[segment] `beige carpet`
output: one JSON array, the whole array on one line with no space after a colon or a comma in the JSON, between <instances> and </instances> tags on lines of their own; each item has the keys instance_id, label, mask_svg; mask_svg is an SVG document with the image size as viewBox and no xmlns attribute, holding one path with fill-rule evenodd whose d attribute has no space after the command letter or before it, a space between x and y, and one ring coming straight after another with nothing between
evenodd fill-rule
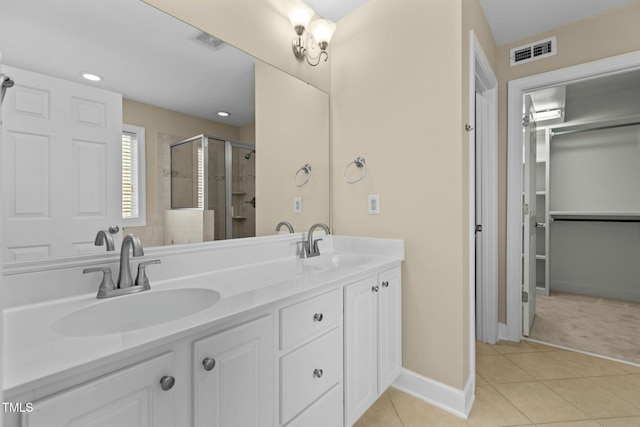
<instances>
[{"instance_id":1,"label":"beige carpet","mask_svg":"<svg viewBox=\"0 0 640 427\"><path fill-rule=\"evenodd\" d=\"M536 316L531 333L530 338L534 339L632 362L640 364L640 303L627 302L594 297L555 292L551 292L550 297L536 296Z\"/></svg>"}]
</instances>

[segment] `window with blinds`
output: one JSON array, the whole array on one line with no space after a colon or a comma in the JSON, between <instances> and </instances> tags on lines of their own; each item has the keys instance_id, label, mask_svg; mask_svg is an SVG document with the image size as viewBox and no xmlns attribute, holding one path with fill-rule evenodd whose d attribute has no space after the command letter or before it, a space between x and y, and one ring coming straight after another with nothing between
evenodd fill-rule
<instances>
[{"instance_id":1,"label":"window with blinds","mask_svg":"<svg viewBox=\"0 0 640 427\"><path fill-rule=\"evenodd\" d=\"M139 213L137 191L139 186L137 168L138 149L137 140L137 135L129 132L123 131L122 136L122 218L127 219L138 218Z\"/></svg>"},{"instance_id":2,"label":"window with blinds","mask_svg":"<svg viewBox=\"0 0 640 427\"><path fill-rule=\"evenodd\" d=\"M128 125L123 125L122 140L122 217L126 225L131 226L143 226L146 222L145 203L146 205L145 190L144 151L144 128Z\"/></svg>"}]
</instances>

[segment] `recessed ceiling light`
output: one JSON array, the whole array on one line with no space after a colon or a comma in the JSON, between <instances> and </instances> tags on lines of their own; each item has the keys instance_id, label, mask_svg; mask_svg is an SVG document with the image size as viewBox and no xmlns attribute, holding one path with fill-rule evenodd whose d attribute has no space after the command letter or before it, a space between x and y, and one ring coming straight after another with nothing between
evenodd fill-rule
<instances>
[{"instance_id":1,"label":"recessed ceiling light","mask_svg":"<svg viewBox=\"0 0 640 427\"><path fill-rule=\"evenodd\" d=\"M101 81L102 79L102 77L98 75L91 73L85 72L81 72L80 75L84 78L91 81Z\"/></svg>"},{"instance_id":2,"label":"recessed ceiling light","mask_svg":"<svg viewBox=\"0 0 640 427\"><path fill-rule=\"evenodd\" d=\"M218 113L217 111L217 115L222 117L226 117L230 116L230 113L228 112L223 111L219 111Z\"/></svg>"}]
</instances>

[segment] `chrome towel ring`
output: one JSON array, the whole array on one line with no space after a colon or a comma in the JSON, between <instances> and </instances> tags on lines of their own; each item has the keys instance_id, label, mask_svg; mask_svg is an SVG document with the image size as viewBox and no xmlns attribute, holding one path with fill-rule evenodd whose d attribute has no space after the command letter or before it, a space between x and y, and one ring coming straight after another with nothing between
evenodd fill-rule
<instances>
[{"instance_id":1,"label":"chrome towel ring","mask_svg":"<svg viewBox=\"0 0 640 427\"><path fill-rule=\"evenodd\" d=\"M347 164L344 171L343 175L344 181L350 184L353 184L358 182L364 178L366 174L366 162L363 157L359 156L353 161ZM356 178L351 180L347 177L347 173L349 169L352 164L355 164L357 168L362 169L361 175Z\"/></svg>"},{"instance_id":2,"label":"chrome towel ring","mask_svg":"<svg viewBox=\"0 0 640 427\"><path fill-rule=\"evenodd\" d=\"M302 187L308 183L310 179L311 175L311 168L310 164L306 164L300 168L296 173L294 176L294 184L298 187ZM304 180L299 185L298 181L299 175L302 172L306 173L306 176Z\"/></svg>"}]
</instances>

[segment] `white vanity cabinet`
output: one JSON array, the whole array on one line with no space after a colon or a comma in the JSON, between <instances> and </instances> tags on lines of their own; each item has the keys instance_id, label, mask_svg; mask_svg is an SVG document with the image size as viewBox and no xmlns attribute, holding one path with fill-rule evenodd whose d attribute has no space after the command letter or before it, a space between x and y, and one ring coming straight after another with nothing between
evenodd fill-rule
<instances>
[{"instance_id":1,"label":"white vanity cabinet","mask_svg":"<svg viewBox=\"0 0 640 427\"><path fill-rule=\"evenodd\" d=\"M280 308L279 368L280 372L280 408L279 424L291 427L343 427L343 401L342 396L343 368L342 293L339 288Z\"/></svg>"},{"instance_id":2,"label":"white vanity cabinet","mask_svg":"<svg viewBox=\"0 0 640 427\"><path fill-rule=\"evenodd\" d=\"M274 409L276 400L273 392L274 352L273 316L269 315L215 334L211 336L195 341L193 347L194 411L194 427L271 427L275 422Z\"/></svg>"},{"instance_id":3,"label":"white vanity cabinet","mask_svg":"<svg viewBox=\"0 0 640 427\"><path fill-rule=\"evenodd\" d=\"M175 367L173 352L162 355L115 372L33 403L34 412L24 412L21 423L22 427L44 427L81 426L104 427L122 426L133 427L176 427L176 391L173 387Z\"/></svg>"},{"instance_id":4,"label":"white vanity cabinet","mask_svg":"<svg viewBox=\"0 0 640 427\"><path fill-rule=\"evenodd\" d=\"M352 426L359 418L392 383L400 373L402 368L401 293L401 270L399 266L370 276L344 287L345 318L344 323L345 345L345 426Z\"/></svg>"}]
</instances>

